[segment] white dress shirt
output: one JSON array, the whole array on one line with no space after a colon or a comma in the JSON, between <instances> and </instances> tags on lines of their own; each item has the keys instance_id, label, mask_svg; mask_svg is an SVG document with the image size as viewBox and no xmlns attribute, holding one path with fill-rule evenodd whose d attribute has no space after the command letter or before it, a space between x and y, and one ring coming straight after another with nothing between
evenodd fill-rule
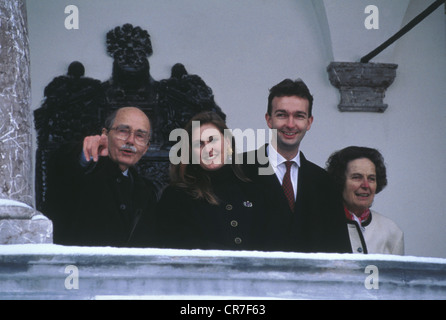
<instances>
[{"instance_id":1,"label":"white dress shirt","mask_svg":"<svg viewBox=\"0 0 446 320\"><path fill-rule=\"evenodd\" d=\"M286 172L286 167L285 163L287 160L282 156L278 153L272 145L267 145L267 151L269 162L281 184L282 184L283 179ZM292 184L294 192L294 196L296 200L297 191L298 171L300 164L300 150L297 154L293 159L290 160L294 162L291 168L290 177Z\"/></svg>"}]
</instances>

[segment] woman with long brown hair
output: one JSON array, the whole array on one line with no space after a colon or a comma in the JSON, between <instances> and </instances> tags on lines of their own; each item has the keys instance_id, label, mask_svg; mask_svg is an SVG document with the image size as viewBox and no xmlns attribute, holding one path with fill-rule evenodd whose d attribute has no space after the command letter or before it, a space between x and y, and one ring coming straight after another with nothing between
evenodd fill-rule
<instances>
[{"instance_id":1,"label":"woman with long brown hair","mask_svg":"<svg viewBox=\"0 0 446 320\"><path fill-rule=\"evenodd\" d=\"M170 173L171 183L164 191L158 206L158 220L157 227L162 247L196 249L262 250L264 246L264 234L266 222L267 208L261 189L244 175L240 165L235 163L235 142L224 121L215 112L204 112L193 117L185 128L187 138L180 142L181 147L170 153L179 155L181 160L177 164L172 164Z\"/></svg>"}]
</instances>

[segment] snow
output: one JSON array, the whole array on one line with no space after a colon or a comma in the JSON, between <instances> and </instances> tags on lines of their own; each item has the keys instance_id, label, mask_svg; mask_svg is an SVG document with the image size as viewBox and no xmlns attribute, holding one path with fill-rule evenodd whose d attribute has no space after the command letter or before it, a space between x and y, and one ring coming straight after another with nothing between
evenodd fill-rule
<instances>
[{"instance_id":1,"label":"snow","mask_svg":"<svg viewBox=\"0 0 446 320\"><path fill-rule=\"evenodd\" d=\"M266 252L256 251L234 251L212 250L188 250L170 249L148 248L126 248L104 247L86 247L66 246L50 244L20 244L18 245L0 245L0 255L56 255L79 256L90 256L94 255L101 256L151 256L202 257L226 257L230 258L235 257L260 258L275 259L297 259L330 260L359 261L384 261L425 263L442 264L446 265L446 259L441 258L429 257L402 256L379 254L370 254L366 255L360 254L313 253Z\"/></svg>"},{"instance_id":2,"label":"snow","mask_svg":"<svg viewBox=\"0 0 446 320\"><path fill-rule=\"evenodd\" d=\"M0 199L0 206L15 206L22 207L30 209L34 209L33 208L24 203L13 200L7 199Z\"/></svg>"}]
</instances>

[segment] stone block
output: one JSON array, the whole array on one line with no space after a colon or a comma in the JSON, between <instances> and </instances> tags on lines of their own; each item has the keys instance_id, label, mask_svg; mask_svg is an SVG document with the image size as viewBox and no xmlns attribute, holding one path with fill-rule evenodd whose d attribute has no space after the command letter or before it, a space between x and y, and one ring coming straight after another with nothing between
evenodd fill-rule
<instances>
[{"instance_id":1,"label":"stone block","mask_svg":"<svg viewBox=\"0 0 446 320\"><path fill-rule=\"evenodd\" d=\"M53 227L51 221L42 215L37 215L30 219L0 219L0 244L48 244L53 242L52 235Z\"/></svg>"},{"instance_id":2,"label":"stone block","mask_svg":"<svg viewBox=\"0 0 446 320\"><path fill-rule=\"evenodd\" d=\"M53 243L52 238L53 228L52 223L49 219L26 204L14 200L6 199L0 199L0 244L42 244Z\"/></svg>"},{"instance_id":3,"label":"stone block","mask_svg":"<svg viewBox=\"0 0 446 320\"><path fill-rule=\"evenodd\" d=\"M338 106L340 111L383 112L387 109L388 105L384 103L385 91L393 82L396 76L396 70L398 65L394 64L376 63L331 62L327 69L329 75L329 79L332 85L339 89L340 93L340 102Z\"/></svg>"}]
</instances>

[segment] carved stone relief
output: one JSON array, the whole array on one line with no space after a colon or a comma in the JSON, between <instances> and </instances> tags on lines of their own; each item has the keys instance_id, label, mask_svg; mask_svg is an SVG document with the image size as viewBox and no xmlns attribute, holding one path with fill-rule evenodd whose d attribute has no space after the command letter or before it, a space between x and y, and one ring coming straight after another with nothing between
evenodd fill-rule
<instances>
[{"instance_id":1,"label":"carved stone relief","mask_svg":"<svg viewBox=\"0 0 446 320\"><path fill-rule=\"evenodd\" d=\"M35 111L35 123L38 134L38 144L36 170L36 184L38 209L42 207L45 201L47 162L52 152L64 143L72 141L80 141L84 136L99 133L107 115L116 109L125 106L136 106L142 109L152 121L152 131L150 149L137 165L137 169L154 183L160 190L168 183L169 151L174 142L169 141L169 133L176 128L182 128L191 117L201 111L212 110L218 113L225 120L226 116L214 100L212 89L197 75L190 75L181 63L174 64L170 78L157 81L151 76L149 58L153 52L149 32L128 23L108 31L106 38L107 52L113 59L113 66L111 78L103 82L86 77L84 67L80 62L71 62L66 75L55 77L44 90L45 99L41 107Z\"/></svg>"}]
</instances>

